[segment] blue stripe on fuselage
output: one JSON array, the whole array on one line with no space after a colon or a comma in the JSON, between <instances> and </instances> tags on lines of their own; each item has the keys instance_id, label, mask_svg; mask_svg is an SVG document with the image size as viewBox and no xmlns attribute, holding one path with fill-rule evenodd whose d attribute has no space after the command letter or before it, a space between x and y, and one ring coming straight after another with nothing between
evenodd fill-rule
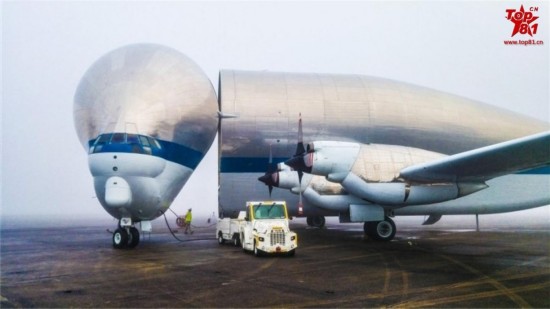
<instances>
[{"instance_id":1,"label":"blue stripe on fuselage","mask_svg":"<svg viewBox=\"0 0 550 309\"><path fill-rule=\"evenodd\" d=\"M170 142L161 140L157 140L161 145L162 148L160 152L162 153L160 156L167 160L187 167L193 170L196 168L204 156L203 153L180 144Z\"/></svg>"},{"instance_id":2,"label":"blue stripe on fuselage","mask_svg":"<svg viewBox=\"0 0 550 309\"><path fill-rule=\"evenodd\" d=\"M264 173L267 171L269 159L266 157L262 158L258 157L251 158L245 157L222 157L220 161L220 173ZM516 173L516 174L527 175L550 175L550 166L546 166L537 168ZM273 158L273 165L287 160L291 157L284 158Z\"/></svg>"},{"instance_id":3,"label":"blue stripe on fuselage","mask_svg":"<svg viewBox=\"0 0 550 309\"><path fill-rule=\"evenodd\" d=\"M220 164L220 173L264 173L268 170L269 160L267 157L263 158L258 157L254 158L232 157L222 157ZM273 163L274 165L278 163L283 162L290 158L273 158Z\"/></svg>"},{"instance_id":4,"label":"blue stripe on fuselage","mask_svg":"<svg viewBox=\"0 0 550 309\"><path fill-rule=\"evenodd\" d=\"M546 167L541 167L533 169L520 172L516 173L517 174L526 175L524 174L535 175L550 175L550 166L544 166Z\"/></svg>"},{"instance_id":5,"label":"blue stripe on fuselage","mask_svg":"<svg viewBox=\"0 0 550 309\"><path fill-rule=\"evenodd\" d=\"M161 148L159 149L153 148L151 154L146 154L141 151L136 151L136 147L141 147L138 145L134 145L122 143L118 144L107 144L99 151L93 152L96 153L112 152L125 153L135 153L160 157L167 160L184 166L194 170L198 165L204 156L203 153L180 144L157 139L155 140L160 144ZM89 148L93 145L95 140L89 140Z\"/></svg>"}]
</instances>

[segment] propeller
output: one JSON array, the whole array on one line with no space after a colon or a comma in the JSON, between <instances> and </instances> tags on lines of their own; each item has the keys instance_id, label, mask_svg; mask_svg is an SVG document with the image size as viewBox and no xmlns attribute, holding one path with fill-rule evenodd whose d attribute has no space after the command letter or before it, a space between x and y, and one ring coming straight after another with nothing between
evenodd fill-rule
<instances>
[{"instance_id":1,"label":"propeller","mask_svg":"<svg viewBox=\"0 0 550 309\"><path fill-rule=\"evenodd\" d=\"M306 154L306 150L304 146L303 140L303 136L302 121L301 113L299 113L298 132L298 141L295 154L292 158L284 162L284 163L292 168L297 171L298 175L299 185L299 198L298 211L300 215L303 214L302 191L302 182L303 172L306 168L304 161L304 155Z\"/></svg>"},{"instance_id":2,"label":"propeller","mask_svg":"<svg viewBox=\"0 0 550 309\"><path fill-rule=\"evenodd\" d=\"M284 162L287 165L291 167L298 172L299 182L301 187L301 182L303 175L303 170L306 168L303 157L306 152L303 141L302 120L300 112L299 116L298 131L298 141L295 154L292 158Z\"/></svg>"},{"instance_id":3,"label":"propeller","mask_svg":"<svg viewBox=\"0 0 550 309\"><path fill-rule=\"evenodd\" d=\"M270 143L270 147L269 160L267 172L262 176L257 179L262 182L268 186L269 193L270 199L272 193L273 187L278 185L277 169L273 163L272 152L272 147Z\"/></svg>"},{"instance_id":4,"label":"propeller","mask_svg":"<svg viewBox=\"0 0 550 309\"><path fill-rule=\"evenodd\" d=\"M299 183L299 200L298 211L301 216L303 214L302 191L302 180L304 171L308 172L311 168L306 165L304 159L305 161L306 150L303 141L303 134L301 113L299 114L298 133L298 141L295 153L292 158L283 163L297 171ZM268 169L264 175L257 179L268 186L270 198L274 186L279 187L279 171L273 163L272 154L272 149L270 143L270 149Z\"/></svg>"}]
</instances>

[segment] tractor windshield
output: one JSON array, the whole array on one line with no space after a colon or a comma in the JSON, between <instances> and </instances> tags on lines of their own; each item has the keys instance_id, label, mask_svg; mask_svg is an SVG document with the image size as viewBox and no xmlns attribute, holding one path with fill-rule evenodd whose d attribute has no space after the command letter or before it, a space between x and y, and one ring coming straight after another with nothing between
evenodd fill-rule
<instances>
[{"instance_id":1,"label":"tractor windshield","mask_svg":"<svg viewBox=\"0 0 550 309\"><path fill-rule=\"evenodd\" d=\"M254 205L253 207L254 219L286 219L286 214L284 205L282 204L272 203L274 204L264 204Z\"/></svg>"}]
</instances>

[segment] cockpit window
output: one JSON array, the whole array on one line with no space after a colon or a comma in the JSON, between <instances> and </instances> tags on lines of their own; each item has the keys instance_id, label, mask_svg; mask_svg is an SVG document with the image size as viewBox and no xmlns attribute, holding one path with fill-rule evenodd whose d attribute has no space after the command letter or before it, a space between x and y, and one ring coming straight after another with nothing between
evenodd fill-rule
<instances>
[{"instance_id":1,"label":"cockpit window","mask_svg":"<svg viewBox=\"0 0 550 309\"><path fill-rule=\"evenodd\" d=\"M161 149L161 144L156 139L147 136L130 133L108 133L106 134L102 134L97 137L90 149L89 153L110 152L128 152L150 154Z\"/></svg>"},{"instance_id":2,"label":"cockpit window","mask_svg":"<svg viewBox=\"0 0 550 309\"><path fill-rule=\"evenodd\" d=\"M110 140L111 136L111 134L103 134L99 136L96 142L96 144L102 144L106 143Z\"/></svg>"},{"instance_id":3,"label":"cockpit window","mask_svg":"<svg viewBox=\"0 0 550 309\"><path fill-rule=\"evenodd\" d=\"M117 144L120 143L125 143L126 141L126 134L124 133L114 133L111 139L111 143Z\"/></svg>"},{"instance_id":4,"label":"cockpit window","mask_svg":"<svg viewBox=\"0 0 550 309\"><path fill-rule=\"evenodd\" d=\"M158 141L155 139L149 137L148 139L149 139L150 144L154 147L158 149L161 149L161 147Z\"/></svg>"},{"instance_id":5,"label":"cockpit window","mask_svg":"<svg viewBox=\"0 0 550 309\"><path fill-rule=\"evenodd\" d=\"M127 134L127 142L131 144L139 144L138 135L134 134Z\"/></svg>"},{"instance_id":6,"label":"cockpit window","mask_svg":"<svg viewBox=\"0 0 550 309\"><path fill-rule=\"evenodd\" d=\"M140 139L142 145L145 146L150 147L150 144L146 136L139 136L139 140Z\"/></svg>"}]
</instances>

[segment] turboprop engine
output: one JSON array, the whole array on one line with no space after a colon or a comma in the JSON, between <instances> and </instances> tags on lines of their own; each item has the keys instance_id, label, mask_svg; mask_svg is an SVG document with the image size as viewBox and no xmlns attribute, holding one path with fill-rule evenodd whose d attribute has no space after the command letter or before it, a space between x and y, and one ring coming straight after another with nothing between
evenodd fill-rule
<instances>
[{"instance_id":1,"label":"turboprop engine","mask_svg":"<svg viewBox=\"0 0 550 309\"><path fill-rule=\"evenodd\" d=\"M406 167L427 162L444 157L445 155L438 153L415 148L392 145L363 144L348 142L326 141L318 141L308 144L306 153L301 156L297 156L285 162L288 165L296 170L326 177L330 181L340 183L346 191L369 202L381 205L394 206L403 206L435 203L454 199L478 191L487 187L484 183L458 183L454 182L436 183L410 183L400 177L400 171Z\"/></svg>"}]
</instances>

